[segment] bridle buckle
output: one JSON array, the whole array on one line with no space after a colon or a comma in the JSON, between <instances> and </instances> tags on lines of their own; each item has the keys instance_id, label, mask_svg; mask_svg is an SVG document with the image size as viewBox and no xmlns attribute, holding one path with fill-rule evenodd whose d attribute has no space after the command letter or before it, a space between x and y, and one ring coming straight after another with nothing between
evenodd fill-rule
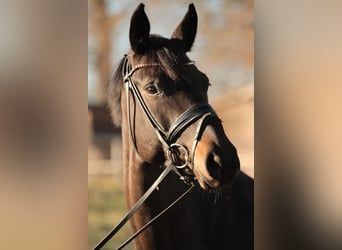
<instances>
[{"instance_id":1,"label":"bridle buckle","mask_svg":"<svg viewBox=\"0 0 342 250\"><path fill-rule=\"evenodd\" d=\"M170 145L167 151L169 160L174 164L176 168L181 169L185 168L189 163L190 158L189 151L185 146L177 143L174 143Z\"/></svg>"}]
</instances>

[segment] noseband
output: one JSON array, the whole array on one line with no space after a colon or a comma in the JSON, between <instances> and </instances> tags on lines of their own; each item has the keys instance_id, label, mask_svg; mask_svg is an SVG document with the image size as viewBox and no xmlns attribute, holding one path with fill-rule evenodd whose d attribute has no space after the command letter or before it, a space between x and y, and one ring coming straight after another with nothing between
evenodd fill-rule
<instances>
[{"instance_id":1,"label":"noseband","mask_svg":"<svg viewBox=\"0 0 342 250\"><path fill-rule=\"evenodd\" d=\"M194 185L196 179L192 171L194 167L194 158L197 145L200 139L208 119L214 117L218 119L217 115L210 105L206 103L196 104L192 106L184 112L173 122L168 130L163 128L154 116L145 102L139 90L132 77L137 70L148 67L160 67L159 63L141 64L132 67L129 61L129 57L125 55L123 65L122 74L126 89L126 100L128 129L132 139L136 152L138 152L134 132L132 128L130 104L131 95L139 104L162 145L167 149L167 153L168 159L171 163L164 169L160 175L150 187L130 210L126 215L97 245L93 250L99 250L120 230L157 187L168 174L172 170L179 175L181 180L190 186L183 194L167 207L158 214L118 247L117 249L122 249L150 225L191 191ZM192 125L195 121L199 121L192 146L191 151L184 145L177 143L177 140L182 132ZM184 156L184 161L179 157L182 155ZM190 62L184 65L190 65L194 63Z\"/></svg>"},{"instance_id":2,"label":"noseband","mask_svg":"<svg viewBox=\"0 0 342 250\"><path fill-rule=\"evenodd\" d=\"M196 148L208 119L217 116L213 109L209 104L205 103L196 104L192 106L184 112L173 122L168 130L164 129L152 113L143 98L136 84L133 79L133 75L137 70L148 67L160 67L160 64L156 63L144 64L140 64L133 67L132 66L129 61L129 57L125 56L123 63L122 74L126 89L127 115L129 132L130 132L133 143L136 150L138 153L134 132L132 129L130 106L130 100L131 94L135 101L137 100L142 110L161 143L167 150L167 155L169 160L175 166L174 170L187 185L195 181L195 176L184 168L189 167L193 171L194 163L194 159ZM192 125L195 121L199 121L192 146L191 151L184 145L176 143L177 140L182 132ZM194 62L189 62L184 65L192 65ZM184 160L180 159L181 154L184 156Z\"/></svg>"}]
</instances>

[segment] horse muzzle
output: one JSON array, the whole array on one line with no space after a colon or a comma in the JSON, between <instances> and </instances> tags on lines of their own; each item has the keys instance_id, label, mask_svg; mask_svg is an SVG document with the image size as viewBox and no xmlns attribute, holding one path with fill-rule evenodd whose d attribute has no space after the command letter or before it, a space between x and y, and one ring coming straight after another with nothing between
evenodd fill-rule
<instances>
[{"instance_id":1,"label":"horse muzzle","mask_svg":"<svg viewBox=\"0 0 342 250\"><path fill-rule=\"evenodd\" d=\"M240 163L236 149L232 143L228 139L225 135L222 126L215 126L208 125L203 132L202 138L199 142L194 157L194 166L193 170L201 187L206 190L215 189L231 185L240 169Z\"/></svg>"}]
</instances>

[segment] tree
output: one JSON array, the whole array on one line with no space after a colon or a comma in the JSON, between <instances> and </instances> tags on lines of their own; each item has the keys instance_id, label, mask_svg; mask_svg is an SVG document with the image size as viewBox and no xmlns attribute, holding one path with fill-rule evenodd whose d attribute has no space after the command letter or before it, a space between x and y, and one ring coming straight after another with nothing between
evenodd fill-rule
<instances>
[{"instance_id":1,"label":"tree","mask_svg":"<svg viewBox=\"0 0 342 250\"><path fill-rule=\"evenodd\" d=\"M90 31L95 37L96 42L95 53L95 67L99 76L98 81L96 84L96 100L101 106L105 101L106 85L108 80L109 72L111 71L110 54L112 48L111 45L111 41L110 32L113 26L113 18L108 15L107 8L105 0L89 0L89 25Z\"/></svg>"}]
</instances>

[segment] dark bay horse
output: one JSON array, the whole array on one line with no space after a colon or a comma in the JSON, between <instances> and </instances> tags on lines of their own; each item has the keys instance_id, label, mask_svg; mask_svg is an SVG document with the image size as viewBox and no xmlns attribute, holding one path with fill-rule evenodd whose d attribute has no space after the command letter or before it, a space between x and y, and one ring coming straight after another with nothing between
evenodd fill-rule
<instances>
[{"instance_id":1,"label":"dark bay horse","mask_svg":"<svg viewBox=\"0 0 342 250\"><path fill-rule=\"evenodd\" d=\"M128 208L132 208L148 188L158 177L170 161L182 166L177 171L169 173L159 186L131 219L131 229L135 232L176 199L187 189L188 185L180 180L179 176L190 178L195 187L190 193L134 240L136 249L180 250L185 249L203 250L222 249L253 249L253 180L241 172L237 150L227 137L219 119L208 103L207 91L210 84L207 76L198 69L186 54L192 47L197 31L197 15L194 5L190 4L187 13L173 33L170 39L150 34L150 23L144 11L144 5L140 4L132 15L129 34L131 49L128 55L122 60L109 85L109 102L114 123L122 128L125 191ZM173 157L169 157L171 146L175 151ZM125 88L126 81L131 82L130 88ZM174 146L170 145L170 137ZM129 67L127 72L124 67Z\"/></svg>"}]
</instances>

